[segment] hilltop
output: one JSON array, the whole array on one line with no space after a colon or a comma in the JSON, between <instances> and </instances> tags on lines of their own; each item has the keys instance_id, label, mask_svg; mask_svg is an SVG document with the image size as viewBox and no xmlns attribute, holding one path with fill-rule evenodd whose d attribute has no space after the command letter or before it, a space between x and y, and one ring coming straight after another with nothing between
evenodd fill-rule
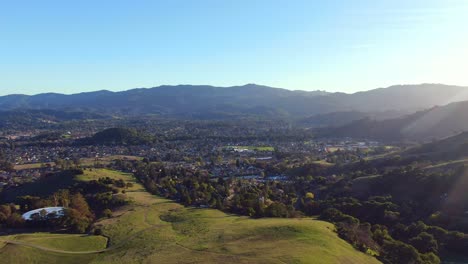
<instances>
[{"instance_id":1,"label":"hilltop","mask_svg":"<svg viewBox=\"0 0 468 264\"><path fill-rule=\"evenodd\" d=\"M112 218L99 220L95 225L108 240L108 248L103 248L102 236L87 236L43 233L24 235L0 237L0 242L11 241L0 248L0 263L50 262L83 263L139 263L143 262L174 263L311 263L380 263L375 259L358 251L336 235L332 224L308 218L298 219L254 219L226 214L214 209L206 209L186 208L174 202L151 195L129 174L102 170L93 172L87 171L79 180L92 180L102 174L115 179L122 179L133 184L133 188L126 193L134 202L114 212Z\"/></svg>"},{"instance_id":2,"label":"hilltop","mask_svg":"<svg viewBox=\"0 0 468 264\"><path fill-rule=\"evenodd\" d=\"M155 139L153 136L137 130L129 128L111 128L103 130L97 133L91 137L80 140L79 143L93 145L141 145L154 143Z\"/></svg>"}]
</instances>

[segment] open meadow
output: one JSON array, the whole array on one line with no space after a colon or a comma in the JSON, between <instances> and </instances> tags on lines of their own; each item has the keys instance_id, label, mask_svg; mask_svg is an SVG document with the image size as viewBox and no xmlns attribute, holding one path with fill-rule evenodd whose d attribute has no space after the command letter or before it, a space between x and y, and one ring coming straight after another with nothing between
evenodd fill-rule
<instances>
[{"instance_id":1,"label":"open meadow","mask_svg":"<svg viewBox=\"0 0 468 264\"><path fill-rule=\"evenodd\" d=\"M95 236L39 233L4 236L0 237L0 263L183 263L336 263L379 263L376 259L358 251L335 234L333 224L308 218L294 219L267 218L255 219L226 214L221 211L210 209L186 208L174 202L147 193L139 183L129 174L102 169L90 171L86 170L84 175L78 177L78 180L91 180L101 177L108 177L132 182L133 186L125 192L133 202L113 212L113 217L99 220L94 227L101 229L103 236Z\"/></svg>"}]
</instances>

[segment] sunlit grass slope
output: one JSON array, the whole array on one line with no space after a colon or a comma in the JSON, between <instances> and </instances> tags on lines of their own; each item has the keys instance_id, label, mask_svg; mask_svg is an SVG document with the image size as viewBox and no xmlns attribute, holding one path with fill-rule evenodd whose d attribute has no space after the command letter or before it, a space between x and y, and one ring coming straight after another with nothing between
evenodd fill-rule
<instances>
[{"instance_id":1,"label":"sunlit grass slope","mask_svg":"<svg viewBox=\"0 0 468 264\"><path fill-rule=\"evenodd\" d=\"M109 251L93 254L58 254L19 245L7 245L0 249L0 263L28 263L27 260L38 259L38 263L242 263L379 263L375 259L356 250L344 241L337 237L332 224L307 218L301 219L253 219L226 214L217 210L205 209L185 208L177 203L148 194L130 175L106 170L94 170L85 174L80 180L91 180L100 175L119 178L134 182L134 187L126 193L134 202L115 212L112 218L99 221L96 226L102 229L104 235L109 238ZM77 241L86 237L63 235L50 235L56 237L57 242L45 241L36 242L44 246L76 251L96 250L103 248L101 237L96 237L90 242ZM89 243L88 247L83 245L77 250L73 246L75 242L81 244ZM14 239L29 239L28 242L35 243L32 238L18 236ZM16 259L11 254L21 254ZM9 262L4 262L7 256Z\"/></svg>"}]
</instances>

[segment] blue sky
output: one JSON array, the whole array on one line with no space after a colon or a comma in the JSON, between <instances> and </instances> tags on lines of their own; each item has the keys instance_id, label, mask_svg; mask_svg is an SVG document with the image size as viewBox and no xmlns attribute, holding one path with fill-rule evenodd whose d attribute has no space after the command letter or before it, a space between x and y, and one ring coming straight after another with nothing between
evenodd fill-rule
<instances>
[{"instance_id":1,"label":"blue sky","mask_svg":"<svg viewBox=\"0 0 468 264\"><path fill-rule=\"evenodd\" d=\"M273 0L231 0L99 1L35 1L1 1L0 12L0 94L53 92L70 93L107 89L116 91L139 87L150 87L166 84L204 84L227 86L254 83L291 89L353 92L404 83L440 83L468 85L468 15L468 0L357 0L353 1Z\"/></svg>"}]
</instances>

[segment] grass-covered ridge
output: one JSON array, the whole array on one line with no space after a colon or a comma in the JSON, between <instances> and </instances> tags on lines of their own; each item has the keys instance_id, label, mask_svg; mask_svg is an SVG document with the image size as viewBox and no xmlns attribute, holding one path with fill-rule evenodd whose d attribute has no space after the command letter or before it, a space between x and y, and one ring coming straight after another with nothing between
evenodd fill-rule
<instances>
[{"instance_id":1,"label":"grass-covered ridge","mask_svg":"<svg viewBox=\"0 0 468 264\"><path fill-rule=\"evenodd\" d=\"M206 209L186 208L174 202L151 195L145 191L141 185L137 183L131 175L105 170L95 170L91 172L87 171L79 180L91 180L100 175L117 179L124 179L135 184L126 193L134 202L116 211L111 219L103 219L96 224L96 228L100 228L104 236L109 238L108 248L101 253L86 253L85 251L102 250L103 241L101 236L80 236L40 234L32 234L40 238L35 241L23 235L14 237L0 237L4 240L11 239L15 240L28 239L28 243L35 243L43 247L64 250L60 253L16 244L5 244L0 250L0 263L365 263L378 263L377 260L358 251L337 236L332 224L308 218L298 219L283 219L275 218L253 219L226 214L218 210ZM92 239L84 243L83 239ZM81 246L75 248L74 243Z\"/></svg>"}]
</instances>

